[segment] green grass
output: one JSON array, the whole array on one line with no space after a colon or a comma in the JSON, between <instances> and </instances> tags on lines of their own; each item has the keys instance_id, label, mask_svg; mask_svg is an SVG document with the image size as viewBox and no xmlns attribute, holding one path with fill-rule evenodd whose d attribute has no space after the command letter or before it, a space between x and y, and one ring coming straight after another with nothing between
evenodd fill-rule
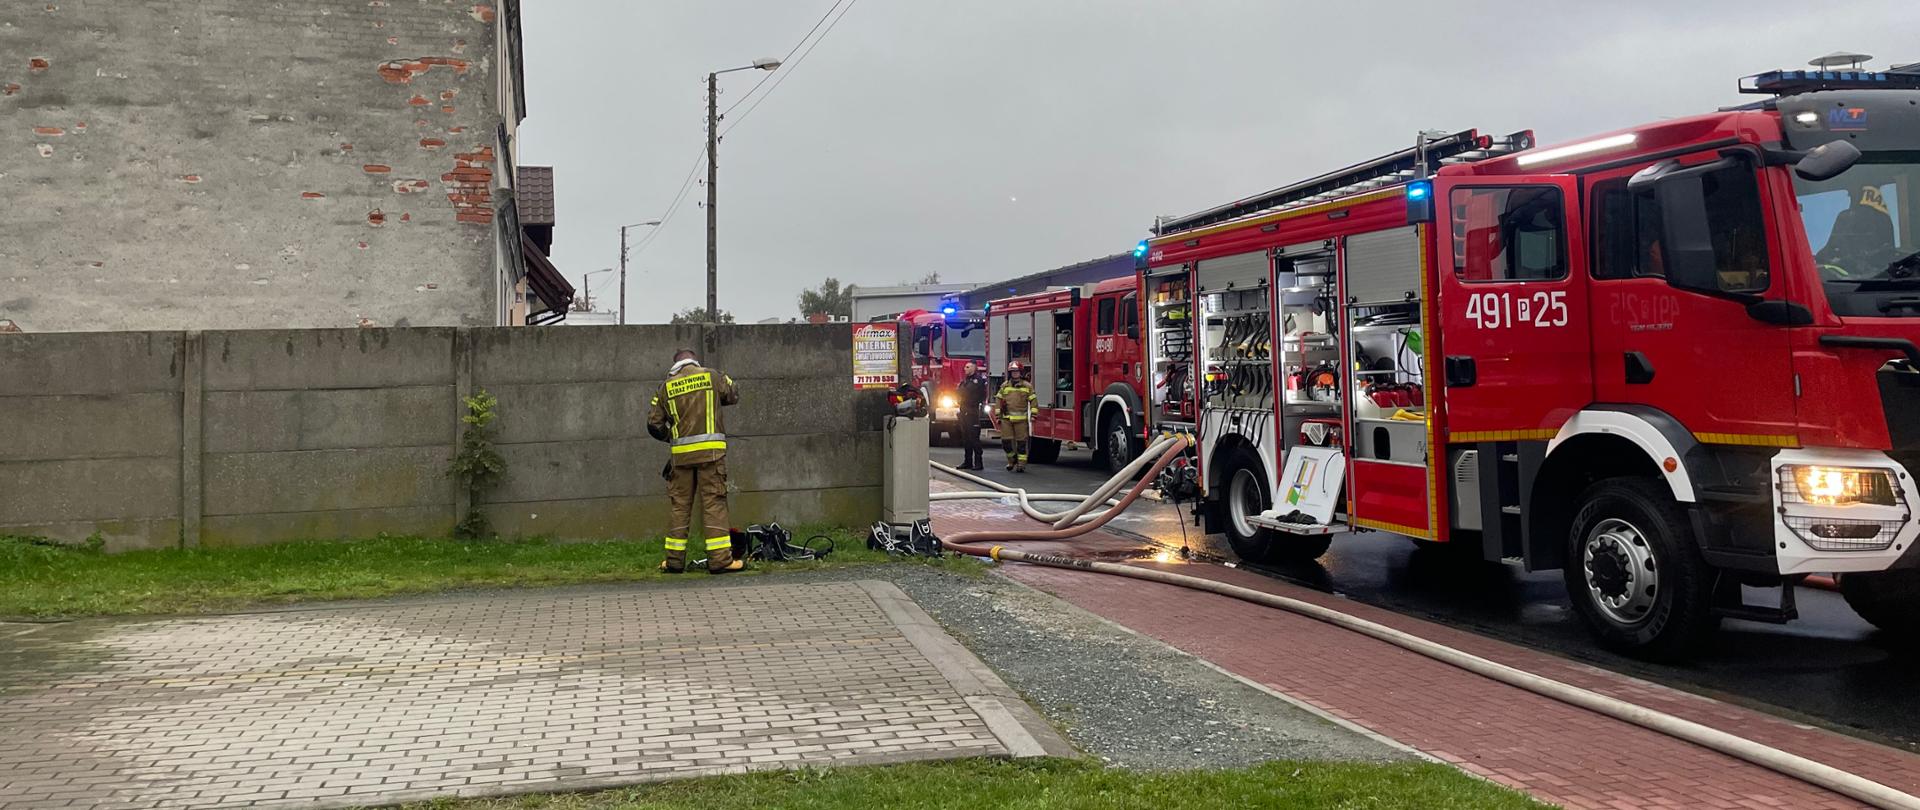
<instances>
[{"instance_id":1,"label":"green grass","mask_svg":"<svg viewBox=\"0 0 1920 810\"><path fill-rule=\"evenodd\" d=\"M1246 769L1163 772L1140 772L1106 768L1086 762L1063 760L981 760L768 773L677 781L594 793L534 795L497 799L443 800L412 806L442 810L615 810L711 810L905 808L920 810L979 810L983 808L1106 810L1117 808L1160 810L1235 808L1469 809L1542 808L1526 796L1430 762L1389 765L1277 761Z\"/></svg>"},{"instance_id":2,"label":"green grass","mask_svg":"<svg viewBox=\"0 0 1920 810\"><path fill-rule=\"evenodd\" d=\"M139 551L108 555L85 547L59 546L29 538L0 537L0 617L55 617L196 613L317 600L360 599L461 589L642 581L667 578L655 569L664 555L661 541L556 542L542 539L470 541L384 537L371 540L291 543L249 548ZM820 532L832 536L837 547L825 562L755 564L750 573L815 570L884 563L888 557L865 547L864 535L854 530L813 528L796 531L796 541ZM958 571L981 566L956 560L944 564ZM682 577L706 577L696 570Z\"/></svg>"}]
</instances>

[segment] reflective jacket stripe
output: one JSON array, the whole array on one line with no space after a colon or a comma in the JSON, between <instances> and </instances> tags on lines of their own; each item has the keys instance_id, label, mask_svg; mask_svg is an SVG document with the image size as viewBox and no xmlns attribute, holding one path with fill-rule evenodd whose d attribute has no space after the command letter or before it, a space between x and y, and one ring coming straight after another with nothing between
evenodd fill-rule
<instances>
[{"instance_id":1,"label":"reflective jacket stripe","mask_svg":"<svg viewBox=\"0 0 1920 810\"><path fill-rule=\"evenodd\" d=\"M722 440L683 445L677 444L671 447L670 452L675 455L708 450L725 450L726 442Z\"/></svg>"},{"instance_id":2,"label":"reflective jacket stripe","mask_svg":"<svg viewBox=\"0 0 1920 810\"><path fill-rule=\"evenodd\" d=\"M715 441L724 442L726 437L723 433L706 433L704 434L698 434L682 437L673 440L672 444L676 446L687 444Z\"/></svg>"}]
</instances>

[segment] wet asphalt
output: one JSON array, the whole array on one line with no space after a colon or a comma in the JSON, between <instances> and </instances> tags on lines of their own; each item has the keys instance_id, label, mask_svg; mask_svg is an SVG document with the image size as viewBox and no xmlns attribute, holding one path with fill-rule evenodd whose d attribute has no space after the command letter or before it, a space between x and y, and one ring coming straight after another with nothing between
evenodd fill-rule
<instances>
[{"instance_id":1,"label":"wet asphalt","mask_svg":"<svg viewBox=\"0 0 1920 810\"><path fill-rule=\"evenodd\" d=\"M1340 535L1317 564L1287 567L1246 566L1270 576L1615 671L1920 753L1920 694L1915 693L1920 650L1902 647L1856 616L1837 593L1802 586L1796 593L1800 619L1781 625L1727 619L1714 640L1687 664L1651 664L1596 648L1570 608L1559 571L1527 573L1516 567L1464 558L1444 548L1421 548L1402 536L1371 532ZM1109 526L1175 549L1185 544L1203 556L1234 560L1221 535L1205 536L1171 505L1143 500ZM985 476L1035 491L1089 492L1107 477L1086 451L1065 451L1056 465L1031 465L1023 476L1005 472L997 447L989 446ZM956 448L934 447L932 459L956 465L962 453ZM1749 590L1749 601L1776 598L1777 591Z\"/></svg>"}]
</instances>

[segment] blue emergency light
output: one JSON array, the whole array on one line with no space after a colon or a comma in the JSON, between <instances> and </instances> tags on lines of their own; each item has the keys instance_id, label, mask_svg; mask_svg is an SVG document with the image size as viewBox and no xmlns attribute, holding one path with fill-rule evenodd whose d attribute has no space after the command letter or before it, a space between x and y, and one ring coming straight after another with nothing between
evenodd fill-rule
<instances>
[{"instance_id":1,"label":"blue emergency light","mask_svg":"<svg viewBox=\"0 0 1920 810\"><path fill-rule=\"evenodd\" d=\"M1432 185L1430 180L1416 180L1406 185L1405 194L1407 205L1407 223L1412 224L1433 221Z\"/></svg>"},{"instance_id":2,"label":"blue emergency light","mask_svg":"<svg viewBox=\"0 0 1920 810\"><path fill-rule=\"evenodd\" d=\"M1920 74L1905 72L1896 72L1793 70L1772 71L1742 78L1739 84L1739 92L1780 95L1788 95L1821 90L1850 89L1920 89Z\"/></svg>"},{"instance_id":3,"label":"blue emergency light","mask_svg":"<svg viewBox=\"0 0 1920 810\"><path fill-rule=\"evenodd\" d=\"M1140 240L1133 251L1134 258L1140 258L1146 256L1148 251L1148 240Z\"/></svg>"},{"instance_id":4,"label":"blue emergency light","mask_svg":"<svg viewBox=\"0 0 1920 810\"><path fill-rule=\"evenodd\" d=\"M941 307L943 314L951 315L957 313L957 307L949 305Z\"/></svg>"}]
</instances>

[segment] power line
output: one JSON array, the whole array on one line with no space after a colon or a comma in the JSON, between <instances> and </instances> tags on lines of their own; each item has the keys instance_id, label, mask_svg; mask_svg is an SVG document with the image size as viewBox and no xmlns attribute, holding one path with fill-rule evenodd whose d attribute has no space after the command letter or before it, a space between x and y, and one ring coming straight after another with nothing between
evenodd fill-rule
<instances>
[{"instance_id":1,"label":"power line","mask_svg":"<svg viewBox=\"0 0 1920 810\"><path fill-rule=\"evenodd\" d=\"M685 199L705 161L704 148L697 157L670 204L662 215L658 224L645 236L630 249L628 255L630 259L640 253L654 241L679 208Z\"/></svg>"},{"instance_id":2,"label":"power line","mask_svg":"<svg viewBox=\"0 0 1920 810\"><path fill-rule=\"evenodd\" d=\"M785 64L793 61L794 55L833 14L847 0L836 0L832 6L786 54L781 61ZM774 78L774 73L767 73L745 94L737 101L720 114L722 119L744 103L757 91L770 80Z\"/></svg>"},{"instance_id":3,"label":"power line","mask_svg":"<svg viewBox=\"0 0 1920 810\"><path fill-rule=\"evenodd\" d=\"M839 8L846 0L833 0L833 8L828 8L828 13L824 13L814 22L814 26L806 30L806 35L802 36L800 42L793 42L793 48L787 51L787 55L780 58L781 63L788 63L793 60L793 55L805 44L808 37L814 35L814 31L820 31L820 23L825 23ZM734 102L720 112L720 116L723 120L742 104L746 103L761 86L774 78L774 73L766 73L747 90L746 96L739 96L739 102Z\"/></svg>"},{"instance_id":4,"label":"power line","mask_svg":"<svg viewBox=\"0 0 1920 810\"><path fill-rule=\"evenodd\" d=\"M845 7L807 48L790 64L784 64L771 85L740 114L739 118L730 123L722 132L723 136L737 126L749 115L787 79L797 67L832 31L847 15L859 0L845 0Z\"/></svg>"}]
</instances>

